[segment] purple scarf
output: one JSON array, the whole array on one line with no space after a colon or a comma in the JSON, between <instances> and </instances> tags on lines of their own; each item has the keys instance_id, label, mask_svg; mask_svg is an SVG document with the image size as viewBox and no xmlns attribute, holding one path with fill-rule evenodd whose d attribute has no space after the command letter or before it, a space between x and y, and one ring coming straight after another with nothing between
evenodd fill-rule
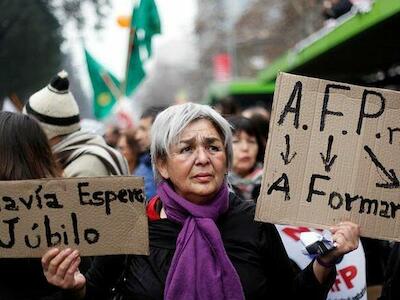
<instances>
[{"instance_id":1,"label":"purple scarf","mask_svg":"<svg viewBox=\"0 0 400 300\"><path fill-rule=\"evenodd\" d=\"M157 189L158 194L163 204L168 219L184 225L177 238L175 253L167 276L164 294L164 299L168 300L193 299L243 300L244 296L239 277L227 255L218 229L215 223L219 216L228 210L229 206L228 191L227 184L223 184L215 197L205 205L198 205L190 202L176 193L166 182L162 182Z\"/></svg>"}]
</instances>

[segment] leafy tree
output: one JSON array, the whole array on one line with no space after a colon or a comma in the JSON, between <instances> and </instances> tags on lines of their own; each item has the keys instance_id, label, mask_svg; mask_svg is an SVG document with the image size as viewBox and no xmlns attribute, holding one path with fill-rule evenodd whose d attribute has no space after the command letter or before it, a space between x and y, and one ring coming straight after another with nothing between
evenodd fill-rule
<instances>
[{"instance_id":1,"label":"leafy tree","mask_svg":"<svg viewBox=\"0 0 400 300\"><path fill-rule=\"evenodd\" d=\"M73 21L81 29L85 24L83 15L84 5L91 5L96 11L98 17L97 28L101 24L101 20L105 13L109 0L26 0L0 0L0 107L5 96L19 98L24 103L29 95L44 86L54 74L55 70L61 69L64 56L61 50L61 45L64 39L61 26Z\"/></svg>"}]
</instances>

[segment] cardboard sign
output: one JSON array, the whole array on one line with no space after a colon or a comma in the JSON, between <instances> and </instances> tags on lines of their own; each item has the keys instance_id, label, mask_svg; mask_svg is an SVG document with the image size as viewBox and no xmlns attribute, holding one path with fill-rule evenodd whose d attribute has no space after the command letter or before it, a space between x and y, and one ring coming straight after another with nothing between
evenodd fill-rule
<instances>
[{"instance_id":1,"label":"cardboard sign","mask_svg":"<svg viewBox=\"0 0 400 300\"><path fill-rule=\"evenodd\" d=\"M367 237L400 241L400 183L397 175L400 171L400 92L352 85L281 73L278 78L275 92L269 138L265 157L264 174L261 191L257 204L256 219L266 222L324 228L344 220L350 220L361 226L361 234Z\"/></svg>"},{"instance_id":2,"label":"cardboard sign","mask_svg":"<svg viewBox=\"0 0 400 300\"><path fill-rule=\"evenodd\" d=\"M48 248L53 247L80 249L80 255L87 256L118 254L148 254L148 230L145 208L144 183L142 177L118 177L78 178L16 181L0 181L0 257L41 257Z\"/></svg>"},{"instance_id":3,"label":"cardboard sign","mask_svg":"<svg viewBox=\"0 0 400 300\"><path fill-rule=\"evenodd\" d=\"M366 270L365 255L363 247L360 241L357 249L345 255L340 263L336 265L337 272L335 281L327 297L327 300L356 299L367 300ZM325 235L329 234L329 231L321 232L323 231L305 227L296 227L292 226L276 225L278 231L283 242L286 251L290 259L295 262L300 269L306 268L312 260L310 256L303 253L305 249L300 240L300 234L303 232L307 232L311 231L321 233Z\"/></svg>"}]
</instances>

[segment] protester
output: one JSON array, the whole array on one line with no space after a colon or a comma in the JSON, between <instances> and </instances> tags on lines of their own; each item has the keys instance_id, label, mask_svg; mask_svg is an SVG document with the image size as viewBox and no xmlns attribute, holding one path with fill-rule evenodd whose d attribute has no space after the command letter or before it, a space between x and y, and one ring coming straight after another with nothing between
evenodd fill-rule
<instances>
[{"instance_id":1,"label":"protester","mask_svg":"<svg viewBox=\"0 0 400 300\"><path fill-rule=\"evenodd\" d=\"M271 111L265 108L266 107L258 106L253 106L255 107L250 107L245 110L242 112L242 116L243 116L251 120L254 125L257 129L258 134L261 138L261 148L258 150L262 153L266 152L265 151L267 141L269 132L270 112ZM263 162L264 157L261 157L260 163L261 162Z\"/></svg>"},{"instance_id":2,"label":"protester","mask_svg":"<svg viewBox=\"0 0 400 300\"><path fill-rule=\"evenodd\" d=\"M121 134L120 130L118 126L113 124L109 124L106 128L106 130L104 134L104 138L106 143L113 148L116 148Z\"/></svg>"},{"instance_id":3,"label":"protester","mask_svg":"<svg viewBox=\"0 0 400 300\"><path fill-rule=\"evenodd\" d=\"M261 161L264 155L262 142L255 126L249 119L241 116L233 116L227 119L232 126L233 134L232 144L233 150L233 163L231 172L229 172L229 181L235 189L235 191L242 199L247 200L256 201L260 190L263 171L262 164L258 161Z\"/></svg>"},{"instance_id":4,"label":"protester","mask_svg":"<svg viewBox=\"0 0 400 300\"><path fill-rule=\"evenodd\" d=\"M232 97L229 96L219 100L215 105L214 109L218 112L223 116L225 117L238 114L240 113L240 109L238 105L234 100Z\"/></svg>"},{"instance_id":5,"label":"protester","mask_svg":"<svg viewBox=\"0 0 400 300\"><path fill-rule=\"evenodd\" d=\"M24 115L10 112L0 112L0 181L36 179L58 177L60 172L52 155L51 149L45 134L37 123L29 117ZM39 259L28 258L20 259L3 259L0 259L0 299L10 300L37 299L61 299L62 294L57 288L47 283L46 279L43 274L41 264Z\"/></svg>"},{"instance_id":6,"label":"protester","mask_svg":"<svg viewBox=\"0 0 400 300\"><path fill-rule=\"evenodd\" d=\"M32 116L38 121L46 134L51 146L57 161L62 168L64 177L93 177L117 175L129 175L127 162L119 152L106 144L103 138L99 135L92 133L81 131L80 121L79 108L73 95L69 91L69 84L68 75L64 70L55 76L48 85L31 96L25 106L23 112ZM91 257L85 257L82 261L81 268L83 272L90 267L91 261Z\"/></svg>"},{"instance_id":7,"label":"protester","mask_svg":"<svg viewBox=\"0 0 400 300\"><path fill-rule=\"evenodd\" d=\"M327 19L333 18L331 19L336 19L348 12L350 11L353 5L351 1L349 0L325 0L323 3L323 10L322 15Z\"/></svg>"},{"instance_id":8,"label":"protester","mask_svg":"<svg viewBox=\"0 0 400 300\"><path fill-rule=\"evenodd\" d=\"M134 172L138 164L139 149L139 145L135 138L136 134L136 131L132 129L128 129L121 133L117 144L118 148L118 149L124 156L127 160L130 174L134 174Z\"/></svg>"},{"instance_id":9,"label":"protester","mask_svg":"<svg viewBox=\"0 0 400 300\"><path fill-rule=\"evenodd\" d=\"M54 77L50 84L37 92L30 97L24 108L24 113L31 115L39 122L46 134L52 146L52 150L63 169L64 177L85 177L119 175L128 175L128 169L126 161L120 153L106 144L104 140L101 136L86 132L80 131L80 123L79 108L74 97L69 91L69 87L68 74L64 70Z\"/></svg>"},{"instance_id":10,"label":"protester","mask_svg":"<svg viewBox=\"0 0 400 300\"><path fill-rule=\"evenodd\" d=\"M140 152L139 161L138 165L134 173L135 176L140 176L144 177L146 199L149 200L156 194L156 187L153 174L153 170L151 164L150 148L151 138L150 134L152 125L158 113L164 109L163 107L150 107L144 111L139 121L138 126L136 133L136 139L139 145Z\"/></svg>"},{"instance_id":11,"label":"protester","mask_svg":"<svg viewBox=\"0 0 400 300\"><path fill-rule=\"evenodd\" d=\"M252 119L253 116L258 115L262 116L264 120L266 120L268 123L270 120L270 110L262 106L258 105L254 106L249 107L242 111L241 115L249 119Z\"/></svg>"},{"instance_id":12,"label":"protester","mask_svg":"<svg viewBox=\"0 0 400 300\"><path fill-rule=\"evenodd\" d=\"M338 246L333 251L313 262L295 278L292 272L288 258L276 229L272 224L254 222L254 204L243 201L228 190L225 176L232 163L232 136L229 123L207 105L188 103L173 106L160 113L154 123L151 131L152 141L151 148L152 162L158 184L156 197L148 204L150 256L131 255L125 260L119 257L105 257L96 259L92 268L84 277L76 268L76 257L69 252L52 249L43 256L42 263L48 281L58 286L72 290L81 297L86 295L88 299L107 299L109 288L121 274L121 268L125 262L125 270L118 289L118 299L257 299L324 299L335 278L335 262L344 254L357 248L359 231L357 225L349 222L341 223L333 228L333 238Z\"/></svg>"}]
</instances>

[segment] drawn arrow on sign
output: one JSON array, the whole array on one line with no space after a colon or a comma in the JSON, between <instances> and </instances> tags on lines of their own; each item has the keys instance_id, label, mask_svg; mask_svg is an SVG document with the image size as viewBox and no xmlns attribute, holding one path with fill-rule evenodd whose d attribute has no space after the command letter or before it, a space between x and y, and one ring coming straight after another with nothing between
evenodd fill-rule
<instances>
[{"instance_id":1,"label":"drawn arrow on sign","mask_svg":"<svg viewBox=\"0 0 400 300\"><path fill-rule=\"evenodd\" d=\"M386 169L379 161L376 156L372 151L366 144L364 147L365 150L369 155L374 164L387 176L388 181L384 183L376 183L376 186L379 187L390 189L399 188L400 184L399 180L396 175L395 171L391 168L388 172Z\"/></svg>"},{"instance_id":2,"label":"drawn arrow on sign","mask_svg":"<svg viewBox=\"0 0 400 300\"><path fill-rule=\"evenodd\" d=\"M298 153L296 152L295 151L289 160L290 150L290 138L288 134L286 136L285 134L286 146L286 152L284 155L282 151L280 154L285 164L286 165L290 163L296 155Z\"/></svg>"},{"instance_id":3,"label":"drawn arrow on sign","mask_svg":"<svg viewBox=\"0 0 400 300\"><path fill-rule=\"evenodd\" d=\"M320 153L320 155L325 166L325 170L326 172L330 172L332 166L337 157L337 155L334 155L331 159L331 154L333 141L333 137L331 134L328 139L328 146L326 154L326 156L323 155L325 154Z\"/></svg>"}]
</instances>

